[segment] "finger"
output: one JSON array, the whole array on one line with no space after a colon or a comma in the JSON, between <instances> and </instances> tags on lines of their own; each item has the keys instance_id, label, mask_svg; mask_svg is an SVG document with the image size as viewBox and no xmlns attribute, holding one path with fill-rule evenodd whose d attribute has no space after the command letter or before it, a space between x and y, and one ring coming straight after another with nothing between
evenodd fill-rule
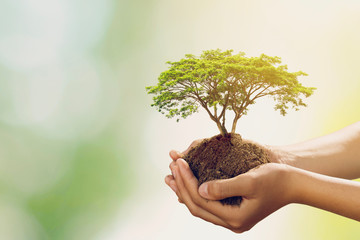
<instances>
[{"instance_id":1,"label":"finger","mask_svg":"<svg viewBox=\"0 0 360 240\"><path fill-rule=\"evenodd\" d=\"M185 172L185 178L182 169L187 166L188 167L187 163L181 159L177 161L180 171L180 175L177 173L181 178L182 183L186 183L187 181L186 177L192 181L193 181L191 189L193 195L189 194L194 204L201 208L209 213L211 217L216 218L213 220L209 220L204 217L200 216L199 217L205 220L213 223L227 228L237 233L240 233L246 231L256 223L249 225L245 218L241 216L241 213L246 206L246 204L242 204L239 206L224 206L219 202L209 201L202 199L199 195L197 191L198 182L191 171L189 167ZM194 201L194 196L197 194L198 200ZM202 205L198 205L196 202L200 203ZM184 184L185 188L188 185ZM187 206L190 210L188 203ZM219 222L213 222L217 220ZM182 193L183 197L185 195ZM201 202L199 202L199 198ZM221 214L219 215L215 214Z\"/></svg>"},{"instance_id":2,"label":"finger","mask_svg":"<svg viewBox=\"0 0 360 240\"><path fill-rule=\"evenodd\" d=\"M171 175L169 175L165 177L165 182L176 194L178 191L176 184L176 183L173 176Z\"/></svg>"},{"instance_id":3,"label":"finger","mask_svg":"<svg viewBox=\"0 0 360 240\"><path fill-rule=\"evenodd\" d=\"M195 204L192 200L192 199L184 185L182 177L178 168L178 166L176 166L173 170L176 176L175 179L178 189L178 190L181 195L181 199L183 202L187 207L191 213L191 214L204 220L213 223L213 224L222 226L230 229L230 225L218 217L203 209Z\"/></svg>"},{"instance_id":4,"label":"finger","mask_svg":"<svg viewBox=\"0 0 360 240\"><path fill-rule=\"evenodd\" d=\"M233 178L221 180L216 180L207 182L202 184L199 188L199 192L201 196L207 199L212 200L219 200L230 197L237 196L246 196L251 188L253 188L254 183L251 174L247 174L245 173Z\"/></svg>"},{"instance_id":5,"label":"finger","mask_svg":"<svg viewBox=\"0 0 360 240\"><path fill-rule=\"evenodd\" d=\"M169 187L175 192L179 199L182 199L181 193L178 190L177 184L175 180L175 175L174 170L176 166L176 162L175 161L170 164L170 168L172 173L173 174L168 177L167 178L169 183Z\"/></svg>"},{"instance_id":6,"label":"finger","mask_svg":"<svg viewBox=\"0 0 360 240\"><path fill-rule=\"evenodd\" d=\"M173 150L172 149L169 153L169 154L173 161L176 161L177 159L182 157L183 156L180 152Z\"/></svg>"},{"instance_id":7,"label":"finger","mask_svg":"<svg viewBox=\"0 0 360 240\"><path fill-rule=\"evenodd\" d=\"M198 140L194 140L187 149L183 152L181 157L182 157L188 153L191 149L199 145L204 139L196 139Z\"/></svg>"},{"instance_id":8,"label":"finger","mask_svg":"<svg viewBox=\"0 0 360 240\"><path fill-rule=\"evenodd\" d=\"M248 199L244 198L240 206L236 206L224 205L217 201L209 201L201 197L198 192L198 181L192 173L187 163L183 159L177 160L177 165L180 170L180 175L185 187L188 191L191 197L193 202L203 209L222 220L229 226L228 228L236 232L242 232L246 231L256 224L261 218L264 214L268 214L271 212L264 209L264 213L259 214L259 206L253 201L249 201ZM248 181L252 179L252 175L243 177L236 179L239 181ZM247 189L248 186L244 188Z\"/></svg>"},{"instance_id":9,"label":"finger","mask_svg":"<svg viewBox=\"0 0 360 240\"><path fill-rule=\"evenodd\" d=\"M182 197L180 192L179 191L175 180L174 179L170 181L169 184L170 188L174 191L178 198L178 201L182 201Z\"/></svg>"},{"instance_id":10,"label":"finger","mask_svg":"<svg viewBox=\"0 0 360 240\"><path fill-rule=\"evenodd\" d=\"M169 187L170 181L174 179L172 175L167 175L164 180L165 180L165 182Z\"/></svg>"},{"instance_id":11,"label":"finger","mask_svg":"<svg viewBox=\"0 0 360 240\"><path fill-rule=\"evenodd\" d=\"M269 209L265 209L261 207L262 206L258 204L258 201L244 199L241 204L240 207L241 213L238 217L237 222L242 224L237 226L237 228L246 231L250 229L260 221L266 217L267 216L271 214L271 210L270 212Z\"/></svg>"},{"instance_id":12,"label":"finger","mask_svg":"<svg viewBox=\"0 0 360 240\"><path fill-rule=\"evenodd\" d=\"M180 169L183 184L189 195L194 203L210 213L220 218L225 221L231 220L228 217L234 215L234 211L238 211L240 208L228 205L224 205L217 201L210 201L201 197L198 191L198 182L196 178L192 173L187 163L182 159L178 159L177 164ZM179 183L177 188L181 189L180 188Z\"/></svg>"},{"instance_id":13,"label":"finger","mask_svg":"<svg viewBox=\"0 0 360 240\"><path fill-rule=\"evenodd\" d=\"M176 161L172 161L169 165L170 170L172 171L172 168L176 165Z\"/></svg>"},{"instance_id":14,"label":"finger","mask_svg":"<svg viewBox=\"0 0 360 240\"><path fill-rule=\"evenodd\" d=\"M196 139L198 140L194 140L190 145L184 152L180 153L180 152L175 150L171 150L169 153L170 157L175 161L179 158L181 158L185 156L190 150L200 144L204 139Z\"/></svg>"},{"instance_id":15,"label":"finger","mask_svg":"<svg viewBox=\"0 0 360 240\"><path fill-rule=\"evenodd\" d=\"M213 223L213 224L222 226L227 228L231 227L225 222L219 218L204 210L196 206L196 204L191 201L191 197L188 194L182 182L182 178L178 169L178 167L177 166L174 170L174 171L177 176L175 179L176 183L180 186L179 189L180 194L184 197L180 199L183 203L184 203L192 214L193 215L202 219L209 222Z\"/></svg>"},{"instance_id":16,"label":"finger","mask_svg":"<svg viewBox=\"0 0 360 240\"><path fill-rule=\"evenodd\" d=\"M175 180L171 180L169 184L170 188L175 192L178 197L179 198L180 198L179 194L178 191L179 193Z\"/></svg>"}]
</instances>

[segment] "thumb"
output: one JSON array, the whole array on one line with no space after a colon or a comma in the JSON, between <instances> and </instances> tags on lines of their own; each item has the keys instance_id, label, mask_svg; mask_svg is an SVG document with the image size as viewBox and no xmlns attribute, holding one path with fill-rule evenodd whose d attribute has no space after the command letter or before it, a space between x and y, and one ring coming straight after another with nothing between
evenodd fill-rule
<instances>
[{"instance_id":1,"label":"thumb","mask_svg":"<svg viewBox=\"0 0 360 240\"><path fill-rule=\"evenodd\" d=\"M204 198L211 200L219 200L230 197L237 196L243 196L245 195L247 191L246 191L249 187L248 182L245 175L240 175L238 176L233 178L222 180L216 180L203 183L199 188L199 194Z\"/></svg>"}]
</instances>

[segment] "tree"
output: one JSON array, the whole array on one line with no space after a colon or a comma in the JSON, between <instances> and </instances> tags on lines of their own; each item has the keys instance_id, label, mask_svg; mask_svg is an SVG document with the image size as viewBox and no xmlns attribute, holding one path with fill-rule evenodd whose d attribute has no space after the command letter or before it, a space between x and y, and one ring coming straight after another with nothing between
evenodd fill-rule
<instances>
[{"instance_id":1,"label":"tree","mask_svg":"<svg viewBox=\"0 0 360 240\"><path fill-rule=\"evenodd\" d=\"M166 62L170 65L169 69L161 73L158 79L158 84L155 86L146 87L147 93L156 95L152 98L154 102L151 106L157 107L158 111L164 114L169 118L176 117L180 117L185 118L193 113L198 111L199 106L203 107L211 118L216 124L221 134L225 136L228 132L225 126L226 116L226 110L231 110L235 114L233 119L231 133L235 133L237 122L242 116L247 114L248 108L250 105L254 104L257 99L267 96L273 97L275 104L275 110L279 110L282 115L286 115L288 109L291 107L298 111L300 106L306 106L302 98L312 96L315 88L309 87L305 87L298 81L298 77L303 76L307 76L307 74L301 71L295 72L288 72L287 65L281 65L281 59L278 57L273 57L263 54L258 57L248 57L242 52L232 55L233 50L222 51L218 49L214 50L203 51L200 57L189 54L185 55L185 58L175 62Z\"/></svg>"}]
</instances>

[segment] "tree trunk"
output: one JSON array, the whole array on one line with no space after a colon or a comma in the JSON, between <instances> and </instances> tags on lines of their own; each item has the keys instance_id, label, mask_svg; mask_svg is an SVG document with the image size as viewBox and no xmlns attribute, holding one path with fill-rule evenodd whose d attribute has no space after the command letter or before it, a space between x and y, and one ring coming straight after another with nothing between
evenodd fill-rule
<instances>
[{"instance_id":1,"label":"tree trunk","mask_svg":"<svg viewBox=\"0 0 360 240\"><path fill-rule=\"evenodd\" d=\"M226 136L228 133L224 125L223 125L218 121L217 123L216 121L219 130L222 136Z\"/></svg>"},{"instance_id":2,"label":"tree trunk","mask_svg":"<svg viewBox=\"0 0 360 240\"><path fill-rule=\"evenodd\" d=\"M238 119L239 119L239 117L235 117L233 121L232 128L232 129L231 133L235 133L236 128Z\"/></svg>"}]
</instances>

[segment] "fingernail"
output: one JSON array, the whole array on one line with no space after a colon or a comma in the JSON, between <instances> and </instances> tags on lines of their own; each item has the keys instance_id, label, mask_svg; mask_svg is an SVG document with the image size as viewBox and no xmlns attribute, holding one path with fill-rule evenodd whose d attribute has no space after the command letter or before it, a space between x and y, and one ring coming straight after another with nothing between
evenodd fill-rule
<instances>
[{"instance_id":1,"label":"fingernail","mask_svg":"<svg viewBox=\"0 0 360 240\"><path fill-rule=\"evenodd\" d=\"M170 157L175 158L176 156L175 157L174 152L177 152L173 150L171 151L170 152Z\"/></svg>"},{"instance_id":2,"label":"fingernail","mask_svg":"<svg viewBox=\"0 0 360 240\"><path fill-rule=\"evenodd\" d=\"M199 188L199 194L203 197L208 197L208 185L209 184L206 183L202 184Z\"/></svg>"},{"instance_id":3,"label":"fingernail","mask_svg":"<svg viewBox=\"0 0 360 240\"><path fill-rule=\"evenodd\" d=\"M187 164L187 162L182 158L180 158L176 161L180 161L178 162L181 164L178 164L180 168L181 165L184 165L181 167L185 167ZM180 162L181 162L182 163L180 163Z\"/></svg>"},{"instance_id":4,"label":"fingernail","mask_svg":"<svg viewBox=\"0 0 360 240\"><path fill-rule=\"evenodd\" d=\"M178 166L181 173L182 174L184 174L184 165L183 165L185 161L183 159L179 158L177 161L178 164L176 165Z\"/></svg>"}]
</instances>

